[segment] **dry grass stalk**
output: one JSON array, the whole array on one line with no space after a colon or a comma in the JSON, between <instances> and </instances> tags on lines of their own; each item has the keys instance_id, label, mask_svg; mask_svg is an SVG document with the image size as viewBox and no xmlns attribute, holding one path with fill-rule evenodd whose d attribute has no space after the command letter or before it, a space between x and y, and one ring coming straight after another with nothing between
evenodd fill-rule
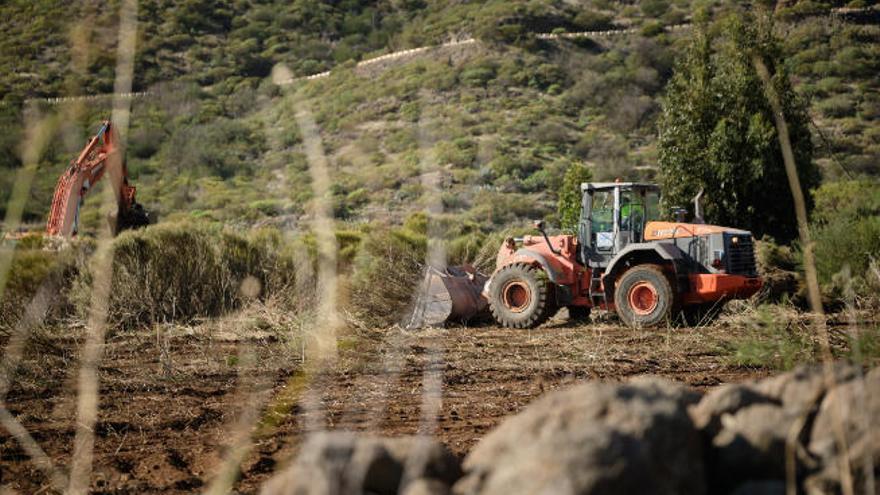
<instances>
[{"instance_id":1,"label":"dry grass stalk","mask_svg":"<svg viewBox=\"0 0 880 495\"><path fill-rule=\"evenodd\" d=\"M423 197L427 222L427 230L428 240L426 258L426 265L441 269L446 267L448 260L445 243L443 238L444 230L437 220L443 211L440 171L431 133L432 119L423 117L419 122L419 141L422 158L420 162ZM431 436L435 434L437 423L437 417L442 408L444 355L438 339L432 339L428 350L429 364L423 371L421 414L419 428L420 435Z\"/></svg>"},{"instance_id":2,"label":"dry grass stalk","mask_svg":"<svg viewBox=\"0 0 880 495\"><path fill-rule=\"evenodd\" d=\"M782 104L766 65L760 56L753 55L753 64L763 84L765 92L771 106L778 134L786 172L793 198L800 240L803 247L803 263L806 277L809 300L812 311L816 316L815 325L820 341L826 386L829 390L835 386L835 378L832 366L833 358L826 324L824 318L815 260L808 222L805 199L798 175ZM854 491L848 456L848 450L841 412L836 401L833 410L835 436L838 444L841 479L841 488L844 495L853 495ZM788 493L793 495L796 491L795 479L789 479L786 484Z\"/></svg>"},{"instance_id":3,"label":"dry grass stalk","mask_svg":"<svg viewBox=\"0 0 880 495\"><path fill-rule=\"evenodd\" d=\"M255 367L256 359L253 351L242 349L239 365L239 383L236 393L244 407L229 432L231 440L220 466L217 475L204 492L209 495L222 495L230 492L239 474L241 465L253 448L252 432L259 418L261 408L271 390L265 376L262 380Z\"/></svg>"},{"instance_id":4,"label":"dry grass stalk","mask_svg":"<svg viewBox=\"0 0 880 495\"><path fill-rule=\"evenodd\" d=\"M74 494L85 493L89 490L94 452L94 426L97 420L99 395L98 367L102 354L108 314L113 265L112 234L109 224L100 231L97 250L92 261L94 280L87 327L88 333L81 359L77 400L77 422L70 478L67 492ZM131 91L137 30L137 0L123 0L120 10L116 74L114 89L117 94ZM112 156L113 161L121 160L124 153L130 113L130 99L114 98L112 116L123 152ZM102 198L102 211L111 211L115 207L117 199L111 188L105 186ZM122 170L122 162L107 164L109 170Z\"/></svg>"}]
</instances>

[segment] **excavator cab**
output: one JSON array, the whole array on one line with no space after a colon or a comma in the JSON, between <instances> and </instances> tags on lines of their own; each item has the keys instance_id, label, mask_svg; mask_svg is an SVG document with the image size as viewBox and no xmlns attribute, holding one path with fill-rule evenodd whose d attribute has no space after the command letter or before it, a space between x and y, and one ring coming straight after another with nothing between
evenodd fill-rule
<instances>
[{"instance_id":1,"label":"excavator cab","mask_svg":"<svg viewBox=\"0 0 880 495\"><path fill-rule=\"evenodd\" d=\"M613 183L582 183L582 205L578 236L579 252L579 261L586 266L597 268L603 268L608 265L609 261L631 243L640 243L645 241L645 227L648 221L660 220L660 188L653 184L626 182Z\"/></svg>"}]
</instances>

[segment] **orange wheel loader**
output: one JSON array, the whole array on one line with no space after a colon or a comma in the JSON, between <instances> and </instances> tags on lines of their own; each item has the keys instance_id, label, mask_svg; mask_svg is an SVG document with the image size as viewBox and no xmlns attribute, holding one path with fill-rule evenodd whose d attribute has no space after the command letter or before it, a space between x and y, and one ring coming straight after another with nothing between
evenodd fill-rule
<instances>
[{"instance_id":1,"label":"orange wheel loader","mask_svg":"<svg viewBox=\"0 0 880 495\"><path fill-rule=\"evenodd\" d=\"M624 323L633 327L648 327L679 321L693 325L708 322L727 300L750 297L763 286L756 270L753 237L748 231L702 223L698 196L695 200L696 218L692 223L684 223L681 209L676 213L682 221L660 221L660 188L653 184L628 182L582 183L582 206L578 234L547 236L542 221L535 224L541 235L506 239L497 254L496 270L489 279L471 274L450 283L450 274L436 271L428 274L410 326L441 323L446 320L474 317L482 308L479 304L468 304L474 297L462 297L461 292L480 292L495 320L507 328L531 328L541 324L565 306L573 318L587 318L592 308L615 311ZM419 311L433 304L434 318L424 318Z\"/></svg>"}]
</instances>

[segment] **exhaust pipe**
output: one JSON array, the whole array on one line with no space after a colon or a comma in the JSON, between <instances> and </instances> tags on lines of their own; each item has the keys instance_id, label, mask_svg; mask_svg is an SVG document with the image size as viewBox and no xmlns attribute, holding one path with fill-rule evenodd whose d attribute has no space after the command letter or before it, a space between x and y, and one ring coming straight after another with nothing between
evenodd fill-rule
<instances>
[{"instance_id":1,"label":"exhaust pipe","mask_svg":"<svg viewBox=\"0 0 880 495\"><path fill-rule=\"evenodd\" d=\"M705 222L702 209L701 200L705 189L701 189L693 199L694 205L694 218L693 223L698 224L704 224Z\"/></svg>"}]
</instances>

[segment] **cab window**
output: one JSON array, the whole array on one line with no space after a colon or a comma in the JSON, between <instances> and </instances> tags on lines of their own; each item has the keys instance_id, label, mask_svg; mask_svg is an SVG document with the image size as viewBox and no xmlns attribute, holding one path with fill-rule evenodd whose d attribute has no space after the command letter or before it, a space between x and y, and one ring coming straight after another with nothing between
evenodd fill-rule
<instances>
[{"instance_id":1,"label":"cab window","mask_svg":"<svg viewBox=\"0 0 880 495\"><path fill-rule=\"evenodd\" d=\"M655 221L659 221L661 218L660 203L660 195L659 191L652 191L650 190L645 192L646 222Z\"/></svg>"},{"instance_id":2,"label":"cab window","mask_svg":"<svg viewBox=\"0 0 880 495\"><path fill-rule=\"evenodd\" d=\"M614 197L613 191L597 191L592 195L591 216L591 243L597 250L608 251L612 250L613 246Z\"/></svg>"},{"instance_id":3,"label":"cab window","mask_svg":"<svg viewBox=\"0 0 880 495\"><path fill-rule=\"evenodd\" d=\"M646 208L645 197L633 191L621 191L620 200L620 229L626 231L640 231L644 223L646 215Z\"/></svg>"}]
</instances>

